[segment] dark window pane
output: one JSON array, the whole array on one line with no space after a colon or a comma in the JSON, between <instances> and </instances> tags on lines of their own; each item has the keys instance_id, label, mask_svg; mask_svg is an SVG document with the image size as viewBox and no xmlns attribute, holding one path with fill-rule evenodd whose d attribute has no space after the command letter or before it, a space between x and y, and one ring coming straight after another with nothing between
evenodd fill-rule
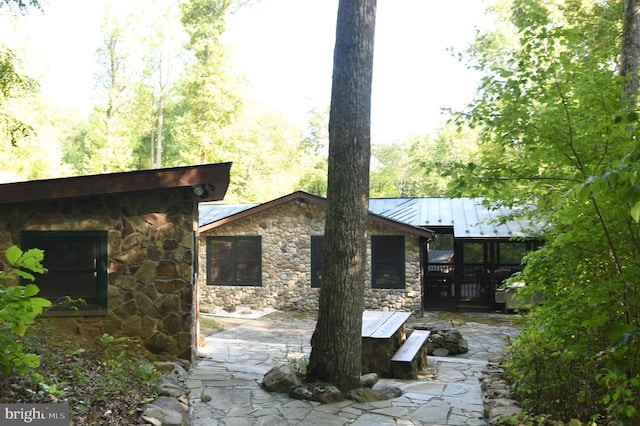
<instances>
[{"instance_id":1,"label":"dark window pane","mask_svg":"<svg viewBox=\"0 0 640 426\"><path fill-rule=\"evenodd\" d=\"M311 239L311 287L314 288L318 288L321 286L321 282L322 266L324 238L323 236L312 236Z\"/></svg>"},{"instance_id":2,"label":"dark window pane","mask_svg":"<svg viewBox=\"0 0 640 426\"><path fill-rule=\"evenodd\" d=\"M248 260L255 259L259 258L260 250L259 241L255 239L245 240L246 239L241 239L236 241L236 260Z\"/></svg>"},{"instance_id":3,"label":"dark window pane","mask_svg":"<svg viewBox=\"0 0 640 426\"><path fill-rule=\"evenodd\" d=\"M261 237L207 237L208 272L207 279L208 284L221 285L261 285Z\"/></svg>"},{"instance_id":4,"label":"dark window pane","mask_svg":"<svg viewBox=\"0 0 640 426\"><path fill-rule=\"evenodd\" d=\"M218 240L212 240L210 246L210 259L218 261L226 261L228 262L232 260L232 249L233 245L232 241Z\"/></svg>"},{"instance_id":5,"label":"dark window pane","mask_svg":"<svg viewBox=\"0 0 640 426\"><path fill-rule=\"evenodd\" d=\"M221 282L229 282L233 281L233 265L230 263L219 263L217 264L213 264L210 269L210 275L212 281Z\"/></svg>"},{"instance_id":6,"label":"dark window pane","mask_svg":"<svg viewBox=\"0 0 640 426\"><path fill-rule=\"evenodd\" d=\"M40 289L40 295L53 301L55 306L51 309L60 308L55 303L63 301L67 297L74 300L81 299L85 303L77 304L78 308L87 307L107 307L107 233L103 231L23 231L22 236L23 249L36 248L44 250L44 257L43 264L49 272L36 276L36 283Z\"/></svg>"},{"instance_id":7,"label":"dark window pane","mask_svg":"<svg viewBox=\"0 0 640 426\"><path fill-rule=\"evenodd\" d=\"M464 264L484 264L484 243L464 243L463 248Z\"/></svg>"},{"instance_id":8,"label":"dark window pane","mask_svg":"<svg viewBox=\"0 0 640 426\"><path fill-rule=\"evenodd\" d=\"M236 268L236 281L248 283L253 282L258 282L260 279L260 268L259 263L255 261L252 262L248 261L243 262L238 262Z\"/></svg>"},{"instance_id":9,"label":"dark window pane","mask_svg":"<svg viewBox=\"0 0 640 426\"><path fill-rule=\"evenodd\" d=\"M375 288L404 288L405 284L405 280L404 273L405 269L404 260L404 236L373 236L371 240L372 250L372 286Z\"/></svg>"},{"instance_id":10,"label":"dark window pane","mask_svg":"<svg viewBox=\"0 0 640 426\"><path fill-rule=\"evenodd\" d=\"M526 243L514 242L507 243L502 243L498 246L500 251L499 253L500 257L499 262L501 264L520 265L521 261L525 254L526 250Z\"/></svg>"}]
</instances>

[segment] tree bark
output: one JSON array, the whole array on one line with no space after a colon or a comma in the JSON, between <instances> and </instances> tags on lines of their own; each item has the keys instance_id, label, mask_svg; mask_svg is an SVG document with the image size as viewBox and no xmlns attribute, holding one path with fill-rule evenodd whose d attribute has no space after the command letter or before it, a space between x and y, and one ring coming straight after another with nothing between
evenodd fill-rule
<instances>
[{"instance_id":1,"label":"tree bark","mask_svg":"<svg viewBox=\"0 0 640 426\"><path fill-rule=\"evenodd\" d=\"M640 0L625 0L621 55L620 62L620 72L622 76L627 78L625 82L623 99L630 101L629 109L632 109L636 107L639 85L639 78L638 73L640 58Z\"/></svg>"},{"instance_id":2,"label":"tree bark","mask_svg":"<svg viewBox=\"0 0 640 426\"><path fill-rule=\"evenodd\" d=\"M376 7L376 0L340 0L338 11L329 128L328 182L323 262L318 321L312 339L312 349L307 374L307 381L321 381L335 385L344 392L360 387L361 365L361 335L367 243L367 224L369 181L371 93Z\"/></svg>"}]
</instances>

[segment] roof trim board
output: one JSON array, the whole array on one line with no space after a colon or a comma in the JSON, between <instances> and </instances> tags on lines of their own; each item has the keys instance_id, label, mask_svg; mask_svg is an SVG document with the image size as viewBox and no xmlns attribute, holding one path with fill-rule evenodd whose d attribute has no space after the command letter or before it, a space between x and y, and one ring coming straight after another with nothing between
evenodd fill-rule
<instances>
[{"instance_id":1,"label":"roof trim board","mask_svg":"<svg viewBox=\"0 0 640 426\"><path fill-rule=\"evenodd\" d=\"M201 165L114 173L17 182L0 184L0 204L4 204L92 196L159 189L185 187L203 185L206 191L199 199L206 201L223 200L229 185L231 163L218 163Z\"/></svg>"}]
</instances>

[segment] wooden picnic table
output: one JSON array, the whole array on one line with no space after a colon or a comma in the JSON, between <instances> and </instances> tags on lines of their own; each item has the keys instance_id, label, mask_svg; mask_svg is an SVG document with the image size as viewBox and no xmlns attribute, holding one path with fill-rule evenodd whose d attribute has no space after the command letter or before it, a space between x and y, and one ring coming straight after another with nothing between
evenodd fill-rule
<instances>
[{"instance_id":1,"label":"wooden picnic table","mask_svg":"<svg viewBox=\"0 0 640 426\"><path fill-rule=\"evenodd\" d=\"M372 311L364 311L362 319L362 373L376 372L382 377L391 377L391 359L406 339L406 331L404 325L407 320L411 316L411 312L394 312Z\"/></svg>"}]
</instances>

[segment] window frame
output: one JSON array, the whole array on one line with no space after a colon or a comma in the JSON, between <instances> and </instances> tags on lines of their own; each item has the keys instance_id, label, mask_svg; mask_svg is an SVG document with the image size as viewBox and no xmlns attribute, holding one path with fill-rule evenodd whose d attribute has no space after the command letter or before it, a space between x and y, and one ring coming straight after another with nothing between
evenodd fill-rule
<instances>
[{"instance_id":1,"label":"window frame","mask_svg":"<svg viewBox=\"0 0 640 426\"><path fill-rule=\"evenodd\" d=\"M233 286L258 287L262 286L262 236L206 236L206 284L213 286ZM256 241L258 251L256 260L258 263L257 280L239 281L237 279L238 272L237 263L237 243L240 241ZM231 241L231 253L232 281L223 281L221 280L215 281L211 279L212 273L211 242L216 241Z\"/></svg>"},{"instance_id":2,"label":"window frame","mask_svg":"<svg viewBox=\"0 0 640 426\"><path fill-rule=\"evenodd\" d=\"M406 289L406 275L405 235L371 235L371 287L374 289ZM378 284L381 272L380 268L384 266L390 267L398 270L399 275L397 283L384 285ZM378 243L383 243L383 242L397 244L398 246L391 252L398 253L396 258L384 261L381 261L379 251L376 247Z\"/></svg>"},{"instance_id":3,"label":"window frame","mask_svg":"<svg viewBox=\"0 0 640 426\"><path fill-rule=\"evenodd\" d=\"M47 250L43 247L39 247L36 241L46 239L55 245L55 240L94 240L96 255L93 271L95 278L96 293L95 302L87 303L75 303L59 305L54 305L46 310L46 315L54 315L59 314L66 315L70 314L79 315L84 315L92 313L99 314L106 314L108 307L108 231L102 230L22 230L21 235L21 246L23 250L36 248L44 250L44 256L43 265L50 270L56 270L47 265ZM53 302L68 295L72 299L82 298L71 294L61 295L53 297L45 297ZM86 267L77 266L67 270L71 273L79 271L88 271ZM41 288L43 284L37 275L34 283ZM57 280L64 280L63 276Z\"/></svg>"}]
</instances>

